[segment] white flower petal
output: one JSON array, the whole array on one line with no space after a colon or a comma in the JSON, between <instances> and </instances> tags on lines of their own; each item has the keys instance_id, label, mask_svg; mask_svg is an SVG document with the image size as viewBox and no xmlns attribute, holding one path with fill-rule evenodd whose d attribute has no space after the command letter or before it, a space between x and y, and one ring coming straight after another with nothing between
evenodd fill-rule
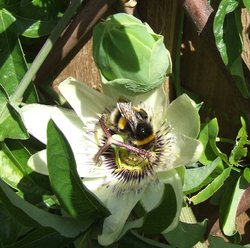
<instances>
[{"instance_id":1,"label":"white flower petal","mask_svg":"<svg viewBox=\"0 0 250 248\"><path fill-rule=\"evenodd\" d=\"M185 94L183 94L176 99L172 102L171 103L167 110L167 115L166 113L168 123L175 129L175 131L183 134L190 137L195 138L196 138L199 132L200 128L200 119L197 108L195 108L194 102Z\"/></svg>"},{"instance_id":2,"label":"white flower petal","mask_svg":"<svg viewBox=\"0 0 250 248\"><path fill-rule=\"evenodd\" d=\"M48 122L51 118L68 139L69 138L74 139L75 137L79 137L83 131L83 124L81 121L73 111L61 108L43 105L37 104L30 104L21 108L21 114L23 122L29 133L35 137L42 142L46 144L47 138L47 128Z\"/></svg>"},{"instance_id":3,"label":"white flower petal","mask_svg":"<svg viewBox=\"0 0 250 248\"><path fill-rule=\"evenodd\" d=\"M143 193L143 191L139 192L131 191L125 194L118 196L117 197L116 192L115 192L110 189L105 189L106 192L102 192L106 195L106 201L104 201L105 206L110 210L111 214L111 215L106 218L105 218L103 226L102 234L98 236L98 242L102 245L106 246L112 244L118 238L122 231L125 223L130 213L140 198Z\"/></svg>"},{"instance_id":4,"label":"white flower petal","mask_svg":"<svg viewBox=\"0 0 250 248\"><path fill-rule=\"evenodd\" d=\"M145 190L140 201L142 205L146 212L148 212L155 208L159 203L161 201L164 190L164 185L161 183L157 182L153 182L149 184Z\"/></svg>"},{"instance_id":5,"label":"white flower petal","mask_svg":"<svg viewBox=\"0 0 250 248\"><path fill-rule=\"evenodd\" d=\"M43 105L35 104L31 104L26 106L21 109L22 117L25 125L28 130L28 132L38 139L42 142L46 144L47 140L47 125L49 120L52 119L63 133L69 143L74 154L75 159L77 166L78 173L82 177L88 176L90 174L88 172L93 165L94 162L93 159L99 148L98 147L95 141L94 132L86 130L83 126L82 122L75 113L71 110Z\"/></svg>"},{"instance_id":6,"label":"white flower petal","mask_svg":"<svg viewBox=\"0 0 250 248\"><path fill-rule=\"evenodd\" d=\"M98 115L115 106L116 102L111 98L107 96L100 92L99 92L83 83L71 77L60 83L58 87L61 93L72 107L83 122L87 127L89 121L95 120L99 118Z\"/></svg>"},{"instance_id":7,"label":"white flower petal","mask_svg":"<svg viewBox=\"0 0 250 248\"><path fill-rule=\"evenodd\" d=\"M147 110L149 109L151 113L153 113L152 123L154 127L158 130L164 120L165 120L166 116L166 112L168 105L168 99L165 93L164 92L163 87L159 87L147 93L146 93L138 95L132 100L132 103L136 106L140 105L146 109Z\"/></svg>"},{"instance_id":8,"label":"white flower petal","mask_svg":"<svg viewBox=\"0 0 250 248\"><path fill-rule=\"evenodd\" d=\"M104 185L106 180L106 176L104 175L105 176L100 175L98 178L98 176L91 178L83 178L82 181L85 186L92 192L96 194L95 195L102 201L103 200L102 198L104 197L106 199L105 195L101 196L103 195L98 194L98 189L102 187L102 185Z\"/></svg>"},{"instance_id":9,"label":"white flower petal","mask_svg":"<svg viewBox=\"0 0 250 248\"><path fill-rule=\"evenodd\" d=\"M174 134L175 138L175 143L173 143L173 148L172 152L173 158L172 163L172 167L181 166L181 165L185 165L197 162L201 155L203 151L203 146L201 142L199 140L193 139L184 135L177 133L179 134Z\"/></svg>"},{"instance_id":10,"label":"white flower petal","mask_svg":"<svg viewBox=\"0 0 250 248\"><path fill-rule=\"evenodd\" d=\"M74 142L70 142L74 144L70 144L73 152L76 163L78 173L80 177L90 177L90 173L93 177L97 176L96 173L92 172L91 171L95 165L94 158L95 154L97 153L99 148L98 147L95 141L94 135L88 135L84 132L82 132L81 136L75 138Z\"/></svg>"},{"instance_id":11,"label":"white flower petal","mask_svg":"<svg viewBox=\"0 0 250 248\"><path fill-rule=\"evenodd\" d=\"M38 173L45 175L48 175L47 160L46 150L42 150L42 151L36 153L31 156L28 161L28 166L32 168L32 169Z\"/></svg>"}]
</instances>

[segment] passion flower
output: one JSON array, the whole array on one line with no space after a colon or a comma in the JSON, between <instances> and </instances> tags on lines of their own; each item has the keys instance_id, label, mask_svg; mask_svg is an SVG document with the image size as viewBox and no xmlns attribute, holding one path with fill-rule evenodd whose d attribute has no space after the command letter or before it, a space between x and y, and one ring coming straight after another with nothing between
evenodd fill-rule
<instances>
[{"instance_id":1,"label":"passion flower","mask_svg":"<svg viewBox=\"0 0 250 248\"><path fill-rule=\"evenodd\" d=\"M149 212L158 206L162 200L165 184L171 185L176 197L177 210L172 222L164 231L168 231L174 228L177 224L182 203L182 185L179 175L174 168L196 162L200 156L203 149L202 145L196 138L199 132L200 122L197 108L194 102L185 94L179 97L169 105L161 87L153 91L128 99L128 114L123 107L118 97L113 98L96 91L77 81L71 77L59 84L59 90L74 110L63 109L65 108L36 104L32 104L22 107L21 113L24 123L30 133L46 145L46 130L49 119L53 120L66 137L72 149L77 166L77 170L83 184L98 197L112 214L104 219L102 233L98 236L98 240L101 245L109 245L118 239L129 216L135 205L140 202L146 212ZM36 171L43 174L48 174L47 168L46 149L31 156L28 164ZM152 127L151 137L147 140L148 134L137 136L136 129L141 122L146 123ZM115 115L113 111L118 111L118 116ZM143 138L144 142L140 143Z\"/></svg>"}]
</instances>

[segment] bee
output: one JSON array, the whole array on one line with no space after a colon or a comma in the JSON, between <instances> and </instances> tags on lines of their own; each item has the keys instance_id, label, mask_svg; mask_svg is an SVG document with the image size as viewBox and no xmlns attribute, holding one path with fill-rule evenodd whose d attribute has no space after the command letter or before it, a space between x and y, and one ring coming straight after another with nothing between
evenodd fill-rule
<instances>
[{"instance_id":1,"label":"bee","mask_svg":"<svg viewBox=\"0 0 250 248\"><path fill-rule=\"evenodd\" d=\"M152 147L156 137L154 132L153 127L150 121L147 113L144 109L137 107L132 106L132 102L118 102L116 107L110 114L107 120L107 115L103 114L99 120L100 127L104 133L106 140L94 157L94 161L99 164L100 157L104 152L108 150L111 144L126 148L127 150L145 158L152 160L152 153L147 150ZM118 134L126 137L127 142L123 142L113 139L112 136L114 134Z\"/></svg>"},{"instance_id":2,"label":"bee","mask_svg":"<svg viewBox=\"0 0 250 248\"><path fill-rule=\"evenodd\" d=\"M147 112L143 109L139 107L134 107L131 102L118 102L116 107L112 112L110 116L111 120L114 124L116 131L127 134L129 142L133 145L137 147L144 148L149 148L152 144L155 139L155 134Z\"/></svg>"}]
</instances>

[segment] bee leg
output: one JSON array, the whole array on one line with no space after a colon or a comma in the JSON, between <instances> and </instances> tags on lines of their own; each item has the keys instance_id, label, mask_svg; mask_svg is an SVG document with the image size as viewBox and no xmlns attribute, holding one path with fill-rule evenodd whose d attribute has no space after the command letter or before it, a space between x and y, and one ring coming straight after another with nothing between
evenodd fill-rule
<instances>
[{"instance_id":1,"label":"bee leg","mask_svg":"<svg viewBox=\"0 0 250 248\"><path fill-rule=\"evenodd\" d=\"M94 161L97 163L101 162L100 161L100 156L110 147L111 143L110 144L111 140L111 136L99 150L94 157Z\"/></svg>"},{"instance_id":2,"label":"bee leg","mask_svg":"<svg viewBox=\"0 0 250 248\"><path fill-rule=\"evenodd\" d=\"M112 139L112 144L122 147L126 148L126 149L135 153L139 155L145 156L146 158L150 159L152 155L151 152L144 150L145 149L140 149L131 145L125 143L117 140Z\"/></svg>"},{"instance_id":3,"label":"bee leg","mask_svg":"<svg viewBox=\"0 0 250 248\"><path fill-rule=\"evenodd\" d=\"M109 138L112 136L110 132L108 127L106 126L105 121L105 117L106 116L102 115L99 121L99 123L106 137Z\"/></svg>"},{"instance_id":4,"label":"bee leg","mask_svg":"<svg viewBox=\"0 0 250 248\"><path fill-rule=\"evenodd\" d=\"M111 133L110 133L108 128L105 123L105 118L103 114L99 120L99 123L103 131L105 136L106 136L107 140L105 143L99 150L94 157L94 161L97 163L99 163L100 159L100 156L110 147L111 143Z\"/></svg>"}]
</instances>

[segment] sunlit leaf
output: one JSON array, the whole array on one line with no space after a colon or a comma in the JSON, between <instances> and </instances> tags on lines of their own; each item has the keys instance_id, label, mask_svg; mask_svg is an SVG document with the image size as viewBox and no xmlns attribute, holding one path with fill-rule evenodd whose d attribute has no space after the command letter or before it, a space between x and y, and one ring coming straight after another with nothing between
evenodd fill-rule
<instances>
[{"instance_id":1,"label":"sunlit leaf","mask_svg":"<svg viewBox=\"0 0 250 248\"><path fill-rule=\"evenodd\" d=\"M250 182L250 168L245 168L243 174L243 175L245 179L245 181L246 179L249 184Z\"/></svg>"},{"instance_id":2,"label":"sunlit leaf","mask_svg":"<svg viewBox=\"0 0 250 248\"><path fill-rule=\"evenodd\" d=\"M242 126L238 133L237 137L236 138L236 143L231 152L229 159L230 164L234 165L238 165L242 159L246 157L248 152L248 150L246 146L250 144L250 142L248 139L247 131L246 128L246 124L243 118L241 118L241 122Z\"/></svg>"},{"instance_id":3,"label":"sunlit leaf","mask_svg":"<svg viewBox=\"0 0 250 248\"><path fill-rule=\"evenodd\" d=\"M207 183L207 180L210 174L215 170L219 163L222 163L221 159L218 157L210 164L200 167L194 168L190 168L186 169L184 181L183 190L186 193L184 194L189 194L197 191L206 185L205 180ZM208 184L211 179L212 181L212 177L208 182Z\"/></svg>"},{"instance_id":4,"label":"sunlit leaf","mask_svg":"<svg viewBox=\"0 0 250 248\"><path fill-rule=\"evenodd\" d=\"M209 184L203 189L198 193L190 198L190 201L194 203L192 204L198 204L210 198L217 190L221 188L225 181L229 176L231 171L231 167L228 167L218 176Z\"/></svg>"},{"instance_id":5,"label":"sunlit leaf","mask_svg":"<svg viewBox=\"0 0 250 248\"><path fill-rule=\"evenodd\" d=\"M249 15L250 13L250 2L247 0L243 0L243 2L248 11Z\"/></svg>"},{"instance_id":6,"label":"sunlit leaf","mask_svg":"<svg viewBox=\"0 0 250 248\"><path fill-rule=\"evenodd\" d=\"M15 109L9 104L8 99L8 94L2 86L0 83L0 141L2 141L7 138L18 139L26 139L28 138L28 134L22 122L21 118Z\"/></svg>"},{"instance_id":7,"label":"sunlit leaf","mask_svg":"<svg viewBox=\"0 0 250 248\"><path fill-rule=\"evenodd\" d=\"M4 9L0 10L0 48L1 46L0 53L0 82L9 96L12 94L23 77L27 70L27 65L25 61L24 56L18 37L17 29L16 24L16 19L11 13ZM37 97L36 93L34 90L32 85L30 85L23 99L28 101L26 102L37 102Z\"/></svg>"},{"instance_id":8,"label":"sunlit leaf","mask_svg":"<svg viewBox=\"0 0 250 248\"><path fill-rule=\"evenodd\" d=\"M18 168L8 155L9 154L5 151L8 150L8 149L4 143L1 144L0 157L1 164L0 169L0 174L2 179L9 185L14 188L18 190L18 185L23 178L24 176L23 172ZM28 185L30 187L31 185L31 181Z\"/></svg>"},{"instance_id":9,"label":"sunlit leaf","mask_svg":"<svg viewBox=\"0 0 250 248\"><path fill-rule=\"evenodd\" d=\"M210 164L219 156L223 161L227 161L227 157L226 154L222 153L217 146L216 141L219 131L218 123L216 118L214 118L204 125L200 132L199 137L199 139L202 143L204 147L204 151L199 161L203 164L206 165Z\"/></svg>"},{"instance_id":10,"label":"sunlit leaf","mask_svg":"<svg viewBox=\"0 0 250 248\"><path fill-rule=\"evenodd\" d=\"M220 208L219 219L220 223L220 227L224 234L228 236L232 236L236 234L237 232L235 223L236 217L237 208L242 196L245 191L245 190L249 185L245 180L243 176L239 176L238 178L238 175L231 179L230 186L226 189L221 201Z\"/></svg>"},{"instance_id":11,"label":"sunlit leaf","mask_svg":"<svg viewBox=\"0 0 250 248\"><path fill-rule=\"evenodd\" d=\"M73 153L66 139L58 128L51 119L48 125L47 136L47 158L49 174L50 179L52 188L58 199L63 208L73 217L87 226L91 224L99 217L103 216L107 216L109 212L102 204L83 184L77 172L76 166Z\"/></svg>"}]
</instances>

